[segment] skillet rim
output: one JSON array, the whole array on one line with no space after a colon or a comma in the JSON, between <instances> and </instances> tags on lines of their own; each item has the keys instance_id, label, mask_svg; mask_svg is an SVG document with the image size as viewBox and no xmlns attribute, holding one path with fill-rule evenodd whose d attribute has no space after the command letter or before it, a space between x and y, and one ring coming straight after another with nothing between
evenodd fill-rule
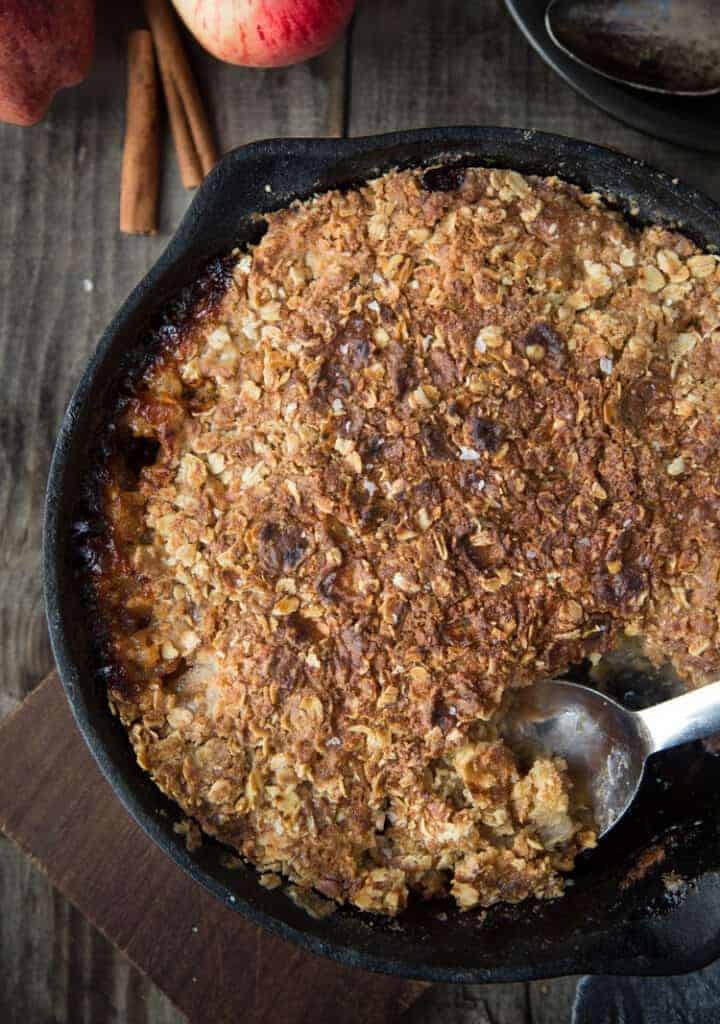
<instances>
[{"instance_id":1,"label":"skillet rim","mask_svg":"<svg viewBox=\"0 0 720 1024\"><path fill-rule=\"evenodd\" d=\"M396 166L421 166L449 160L467 164L513 167L526 173L556 174L587 189L605 182L598 190L642 222L657 221L659 207L679 215L660 215L660 221L701 236L706 246L720 248L720 208L704 195L642 162L593 144L546 133L510 128L457 127L427 129L350 139L279 139L262 141L230 151L206 178L167 247L130 295L103 334L70 401L54 449L48 481L43 529L43 581L51 643L60 677L76 722L99 768L133 819L193 880L254 923L306 949L351 966L428 981L469 983L526 980L578 973L635 974L680 973L702 967L720 954L720 934L699 936L691 947L687 927L679 927L680 941L667 926L672 910L661 920L626 920L607 928L582 933L554 954L552 942L537 960L461 965L443 962L430 947L423 953L420 939L412 956L373 952L372 930L356 945L328 935L328 925L313 920L284 897L282 905L256 882L257 899L246 899L233 892L231 883L169 838L162 793L149 783L157 795L155 812L149 812L140 796L141 783L110 754L105 725L92 711L85 691L96 683L82 677L71 648L64 607L71 576L67 568L68 490L73 472L77 473L77 449L87 445L80 434L117 338L143 307L161 307L178 286L160 298L162 279L182 263L194 263L188 282L217 250L204 250L209 234L223 218L265 212L339 183L352 185ZM254 174L255 195L232 196L233 182L249 175ZM720 873L706 872L711 893L720 908ZM688 912L702 915L708 897ZM360 162L364 172L354 178L352 170ZM304 187L292 187L299 175Z\"/></svg>"}]
</instances>

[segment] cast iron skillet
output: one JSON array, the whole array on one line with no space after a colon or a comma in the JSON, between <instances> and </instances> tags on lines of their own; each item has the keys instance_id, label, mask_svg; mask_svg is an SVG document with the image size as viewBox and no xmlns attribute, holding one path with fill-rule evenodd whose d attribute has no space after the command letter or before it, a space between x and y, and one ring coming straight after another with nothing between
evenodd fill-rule
<instances>
[{"instance_id":1,"label":"cast iron skillet","mask_svg":"<svg viewBox=\"0 0 720 1024\"><path fill-rule=\"evenodd\" d=\"M124 731L108 711L104 688L95 681L83 600L71 554L71 527L80 484L100 422L129 354L137 351L143 328L180 288L193 281L209 259L262 235L262 221L256 216L318 191L355 184L391 168L448 162L509 167L526 173L555 174L605 195L639 224L651 221L678 225L702 245L720 248L720 209L702 195L635 160L586 143L537 132L498 128L435 129L350 140L279 140L256 143L229 153L204 182L168 249L134 291L105 332L69 405L56 446L48 484L44 538L44 579L50 635L62 682L78 725L103 773L131 815L176 863L223 902L265 928L308 949L363 968L438 981L476 982L517 980L578 973L646 974L679 972L701 967L720 954L720 761L694 746L666 755L651 769L636 807L619 828L575 868L572 886L562 900L493 907L488 913L459 913L449 904L413 904L399 921L391 922L342 909L323 921L312 919L281 891L262 889L252 868L233 870L223 867L225 849L210 839L192 854L172 828L180 814L137 765ZM664 861L636 882L628 882L628 873L655 843L664 850ZM618 681L617 694L632 701L633 679Z\"/></svg>"}]
</instances>

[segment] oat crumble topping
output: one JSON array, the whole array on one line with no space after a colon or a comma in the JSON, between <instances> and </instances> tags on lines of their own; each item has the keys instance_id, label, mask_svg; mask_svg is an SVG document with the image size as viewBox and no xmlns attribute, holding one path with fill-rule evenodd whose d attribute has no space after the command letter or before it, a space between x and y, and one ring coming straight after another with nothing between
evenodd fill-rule
<instances>
[{"instance_id":1,"label":"oat crumble topping","mask_svg":"<svg viewBox=\"0 0 720 1024\"><path fill-rule=\"evenodd\" d=\"M669 661L690 685L718 673L720 282L717 261L680 234L657 226L638 231L594 196L559 181L486 168L394 172L347 193L331 192L274 214L258 246L235 254L225 293L161 348L116 421L102 489L108 535L91 567L116 670L108 671L110 700L127 728L139 762L190 817L256 865L269 886L289 877L294 890L393 916L412 893L453 896L462 908L561 894L562 874L596 837L573 800L571 781L558 758L522 766L498 736L504 694L638 637L654 662Z\"/></svg>"}]
</instances>

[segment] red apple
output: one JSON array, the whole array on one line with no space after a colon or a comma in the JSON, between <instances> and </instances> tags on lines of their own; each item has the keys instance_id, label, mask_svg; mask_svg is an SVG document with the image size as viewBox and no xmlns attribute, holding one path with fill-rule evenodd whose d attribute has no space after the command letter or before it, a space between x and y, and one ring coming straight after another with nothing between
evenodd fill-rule
<instances>
[{"instance_id":1,"label":"red apple","mask_svg":"<svg viewBox=\"0 0 720 1024\"><path fill-rule=\"evenodd\" d=\"M294 64L317 55L327 49L348 23L356 0L173 0L174 6L189 29L205 49L220 59L234 64L258 67L283 66Z\"/></svg>"},{"instance_id":2,"label":"red apple","mask_svg":"<svg viewBox=\"0 0 720 1024\"><path fill-rule=\"evenodd\" d=\"M32 125L43 117L56 91L61 88L79 83L87 73L93 54L95 25L94 0L0 0L0 120L19 125Z\"/></svg>"}]
</instances>

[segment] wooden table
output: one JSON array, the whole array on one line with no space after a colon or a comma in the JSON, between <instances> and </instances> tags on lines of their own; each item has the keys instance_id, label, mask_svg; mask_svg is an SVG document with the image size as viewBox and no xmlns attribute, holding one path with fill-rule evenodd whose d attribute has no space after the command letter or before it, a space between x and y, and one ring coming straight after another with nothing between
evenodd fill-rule
<instances>
[{"instance_id":1,"label":"wooden table","mask_svg":"<svg viewBox=\"0 0 720 1024\"><path fill-rule=\"evenodd\" d=\"M41 603L40 546L43 491L53 440L71 390L104 325L167 242L191 196L181 186L170 144L165 149L160 234L151 238L121 237L117 231L119 170L124 110L124 65L127 30L142 23L140 4L99 4L97 53L92 73L82 86L60 93L45 121L30 130L0 125L0 523L0 716L10 712L51 668L51 658ZM189 51L224 150L261 137L372 133L419 126L459 124L514 125L554 131L613 146L653 163L720 197L720 164L714 156L691 152L645 137L603 115L558 80L531 51L498 0L360 0L352 31L329 54L297 68L268 71L239 69L216 62L190 43ZM97 1024L177 1021L180 1016L161 994L117 953L9 842L0 839L0 1020ZM433 990L409 1015L416 1024L444 1019L502 1024L565 1024L576 983L566 979L550 983Z\"/></svg>"}]
</instances>

